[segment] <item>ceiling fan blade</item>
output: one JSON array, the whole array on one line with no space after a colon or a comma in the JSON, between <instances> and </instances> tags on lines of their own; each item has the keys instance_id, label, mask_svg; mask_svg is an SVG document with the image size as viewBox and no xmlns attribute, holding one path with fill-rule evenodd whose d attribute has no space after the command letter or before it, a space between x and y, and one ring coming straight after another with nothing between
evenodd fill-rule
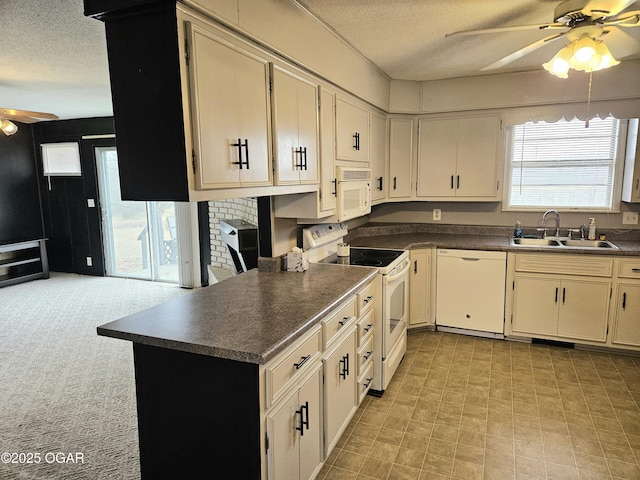
<instances>
[{"instance_id":1,"label":"ceiling fan blade","mask_svg":"<svg viewBox=\"0 0 640 480\"><path fill-rule=\"evenodd\" d=\"M12 109L4 108L0 108L0 117L9 117L21 122L26 123L34 123L37 119L50 120L57 120L60 118L53 114L48 113L31 111Z\"/></svg>"},{"instance_id":2,"label":"ceiling fan blade","mask_svg":"<svg viewBox=\"0 0 640 480\"><path fill-rule=\"evenodd\" d=\"M617 15L633 4L634 4L636 0L590 0L581 11L585 14L597 16L598 13L604 13L604 17L611 17Z\"/></svg>"},{"instance_id":3,"label":"ceiling fan blade","mask_svg":"<svg viewBox=\"0 0 640 480\"><path fill-rule=\"evenodd\" d=\"M603 40L611 52L612 55L618 60L640 52L640 42L623 30L617 27L607 27L608 31Z\"/></svg>"},{"instance_id":4,"label":"ceiling fan blade","mask_svg":"<svg viewBox=\"0 0 640 480\"><path fill-rule=\"evenodd\" d=\"M490 28L486 29L464 30L445 34L446 37L461 35L469 35L493 33L498 33L514 31L531 30L539 30L559 28L569 28L565 25L560 23L555 23L551 24L525 25Z\"/></svg>"},{"instance_id":5,"label":"ceiling fan blade","mask_svg":"<svg viewBox=\"0 0 640 480\"><path fill-rule=\"evenodd\" d=\"M480 69L482 71L490 70L499 68L523 57L548 43L553 41L566 35L569 30L537 41L522 48L500 59L495 62Z\"/></svg>"},{"instance_id":6,"label":"ceiling fan blade","mask_svg":"<svg viewBox=\"0 0 640 480\"><path fill-rule=\"evenodd\" d=\"M609 19L602 23L606 26L612 25L626 27L632 27L640 25L640 11L629 11L631 12L626 12L619 16L618 17Z\"/></svg>"}]
</instances>

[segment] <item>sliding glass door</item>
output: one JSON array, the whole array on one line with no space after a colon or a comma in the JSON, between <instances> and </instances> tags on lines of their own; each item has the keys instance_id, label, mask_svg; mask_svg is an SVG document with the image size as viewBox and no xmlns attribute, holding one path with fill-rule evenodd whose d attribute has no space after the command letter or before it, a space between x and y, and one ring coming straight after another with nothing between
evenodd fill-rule
<instances>
[{"instance_id":1,"label":"sliding glass door","mask_svg":"<svg viewBox=\"0 0 640 480\"><path fill-rule=\"evenodd\" d=\"M179 283L179 253L176 222L176 211L174 202L159 202L125 201L121 200L116 147L96 147L95 152L97 160L105 253L105 263L107 276L128 277Z\"/></svg>"}]
</instances>

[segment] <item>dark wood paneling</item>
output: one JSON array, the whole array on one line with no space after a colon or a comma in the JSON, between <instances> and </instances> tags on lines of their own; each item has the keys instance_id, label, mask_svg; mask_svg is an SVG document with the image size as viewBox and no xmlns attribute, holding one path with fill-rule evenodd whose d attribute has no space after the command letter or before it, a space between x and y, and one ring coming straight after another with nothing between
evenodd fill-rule
<instances>
[{"instance_id":1,"label":"dark wood paneling","mask_svg":"<svg viewBox=\"0 0 640 480\"><path fill-rule=\"evenodd\" d=\"M105 23L115 124L118 141L118 159L123 200L188 201L187 167L180 76L176 9L174 3L141 14L107 19Z\"/></svg>"},{"instance_id":2,"label":"dark wood paneling","mask_svg":"<svg viewBox=\"0 0 640 480\"><path fill-rule=\"evenodd\" d=\"M179 478L200 479L260 479L260 417L258 371L257 365L138 344L134 342L134 352L141 472L142 479L175 479Z\"/></svg>"},{"instance_id":3,"label":"dark wood paneling","mask_svg":"<svg viewBox=\"0 0 640 480\"><path fill-rule=\"evenodd\" d=\"M105 275L101 220L98 201L99 197L97 175L94 151L95 146L115 146L115 139L82 139L86 135L114 134L113 118L109 117L99 118L43 122L34 125L34 133L35 151L41 187L45 229L48 240L48 248L51 270L74 273L97 275ZM42 174L41 143L75 142L79 143L82 171L82 177L51 177L50 183ZM96 207L88 207L87 199L94 199ZM92 266L87 266L86 257L92 257Z\"/></svg>"},{"instance_id":4,"label":"dark wood paneling","mask_svg":"<svg viewBox=\"0 0 640 480\"><path fill-rule=\"evenodd\" d=\"M0 244L13 243L43 238L44 232L36 166L34 156L32 132L30 125L16 123L19 127L17 133L11 136L0 135Z\"/></svg>"}]
</instances>

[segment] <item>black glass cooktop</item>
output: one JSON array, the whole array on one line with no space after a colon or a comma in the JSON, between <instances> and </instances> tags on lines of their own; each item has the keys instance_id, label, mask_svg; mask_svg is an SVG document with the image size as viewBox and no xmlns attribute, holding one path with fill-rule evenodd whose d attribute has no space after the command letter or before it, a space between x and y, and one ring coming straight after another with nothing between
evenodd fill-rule
<instances>
[{"instance_id":1,"label":"black glass cooktop","mask_svg":"<svg viewBox=\"0 0 640 480\"><path fill-rule=\"evenodd\" d=\"M365 248L350 247L350 257L339 257L335 254L322 261L322 263L335 263L376 267L385 267L389 265L404 252L401 250L372 249Z\"/></svg>"}]
</instances>

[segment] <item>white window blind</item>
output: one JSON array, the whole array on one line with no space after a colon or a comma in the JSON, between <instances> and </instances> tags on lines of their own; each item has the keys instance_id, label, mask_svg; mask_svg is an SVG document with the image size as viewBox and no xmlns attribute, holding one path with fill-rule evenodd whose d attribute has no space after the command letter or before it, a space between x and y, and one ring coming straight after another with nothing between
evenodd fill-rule
<instances>
[{"instance_id":1,"label":"white window blind","mask_svg":"<svg viewBox=\"0 0 640 480\"><path fill-rule=\"evenodd\" d=\"M570 121L562 120L553 123L541 122L536 123L530 122L513 127L511 155L511 186L509 194L509 207L560 208L583 210L596 209L610 210L612 206L620 125L620 121L611 116L604 119L596 118L590 120L587 129L583 120L575 119Z\"/></svg>"},{"instance_id":2,"label":"white window blind","mask_svg":"<svg viewBox=\"0 0 640 480\"><path fill-rule=\"evenodd\" d=\"M45 176L79 176L82 174L79 148L78 142L68 142L64 143L41 144L42 151L43 171Z\"/></svg>"}]
</instances>

